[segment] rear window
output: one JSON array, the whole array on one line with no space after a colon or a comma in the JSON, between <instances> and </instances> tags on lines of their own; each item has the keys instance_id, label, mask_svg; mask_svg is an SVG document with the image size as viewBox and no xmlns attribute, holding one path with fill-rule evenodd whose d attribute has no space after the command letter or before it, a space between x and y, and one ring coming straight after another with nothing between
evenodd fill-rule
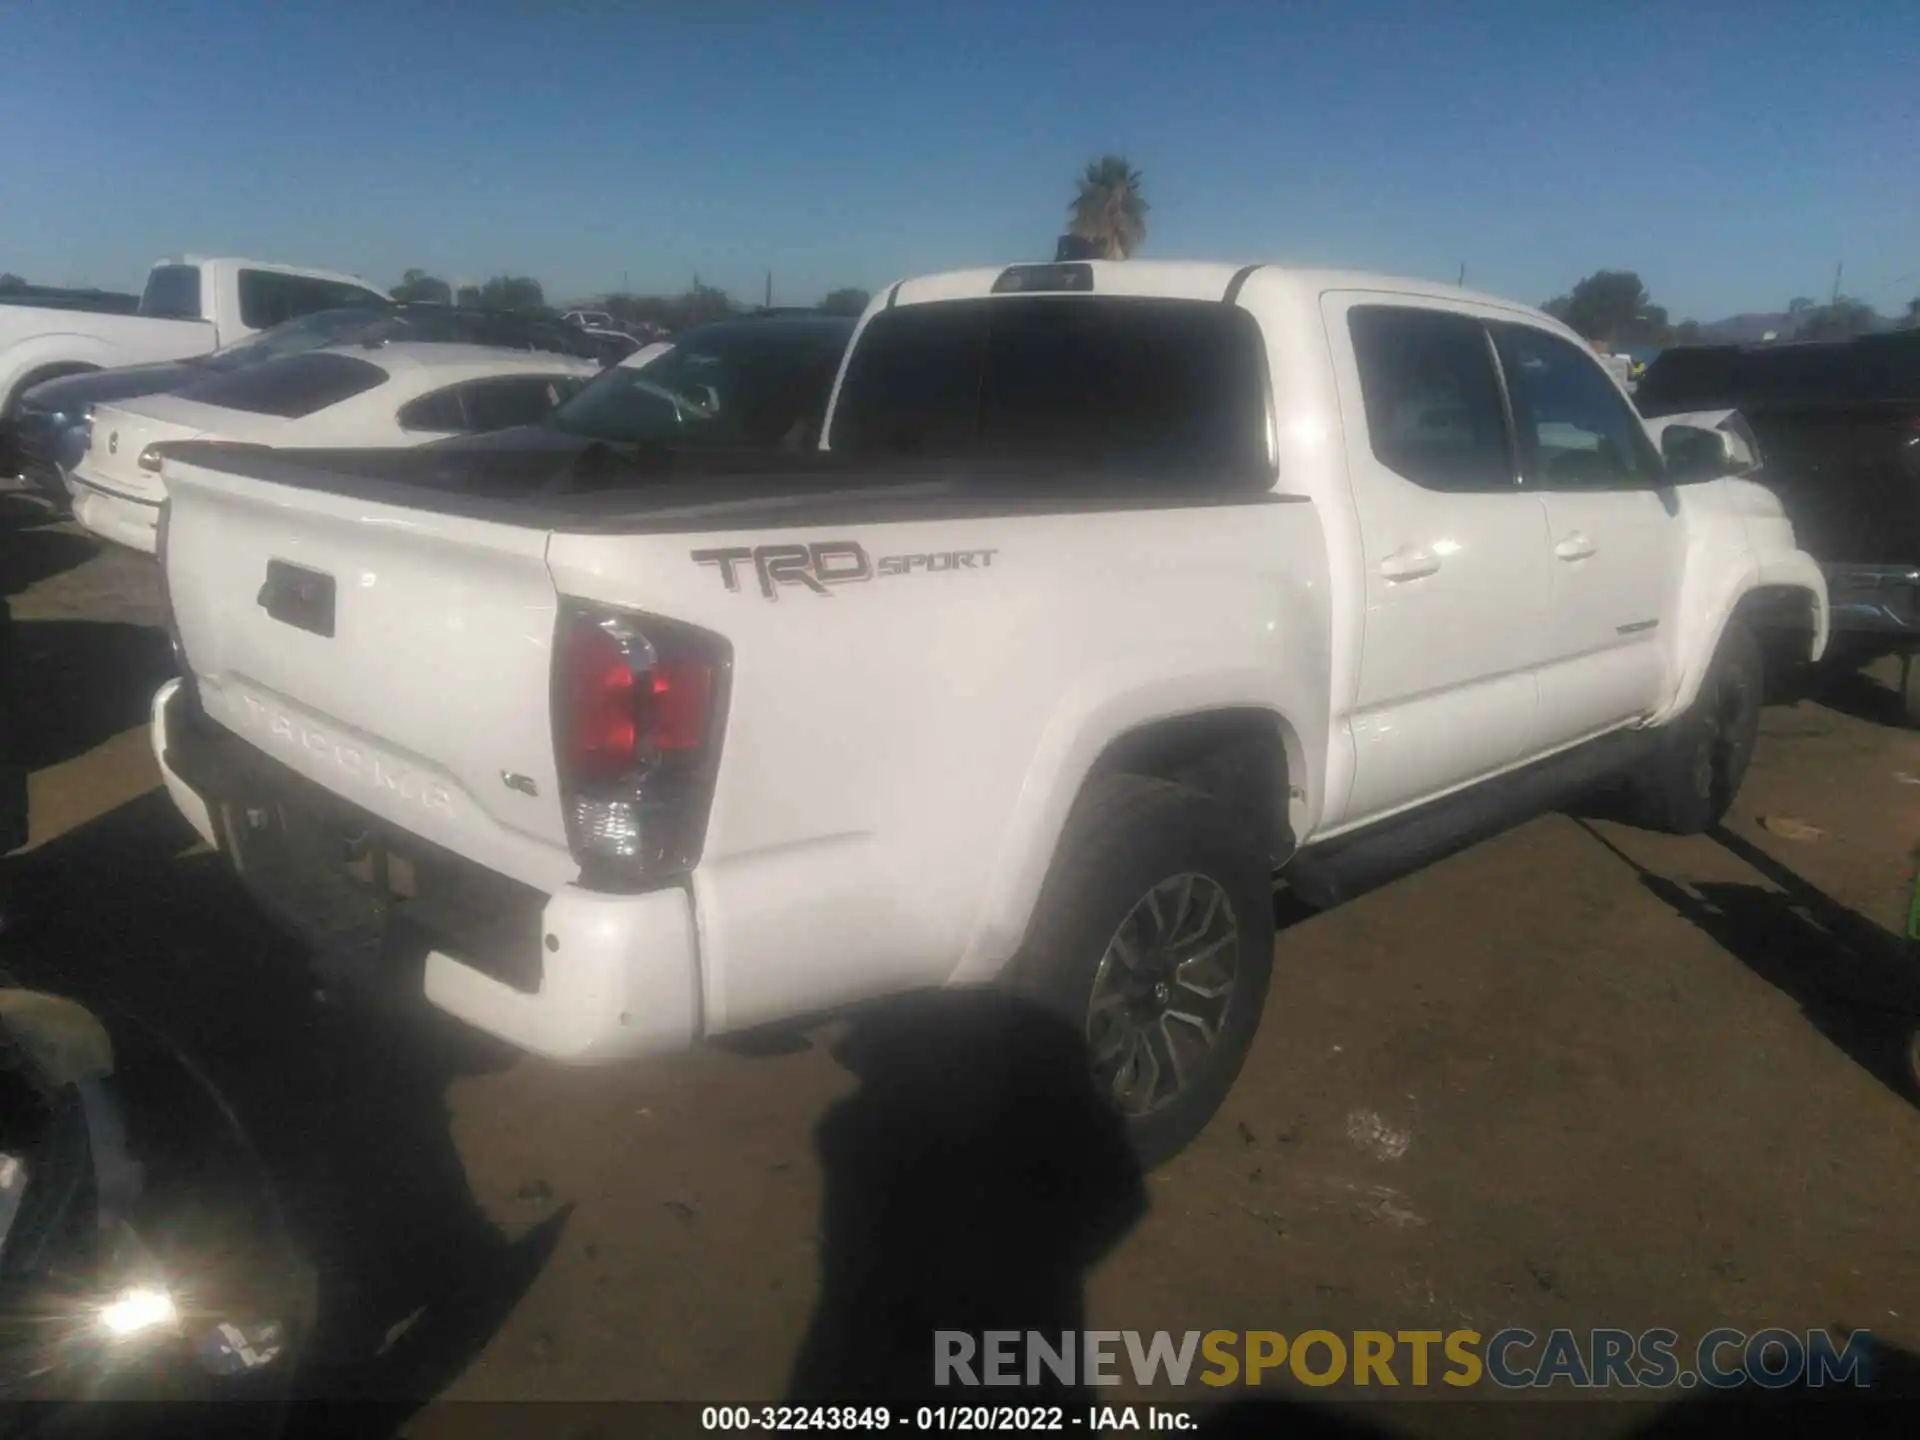
<instances>
[{"instance_id":1,"label":"rear window","mask_svg":"<svg viewBox=\"0 0 1920 1440\"><path fill-rule=\"evenodd\" d=\"M238 273L238 290L242 324L260 331L326 309L380 305L385 298L364 287L319 278L271 271L244 269Z\"/></svg>"},{"instance_id":2,"label":"rear window","mask_svg":"<svg viewBox=\"0 0 1920 1440\"><path fill-rule=\"evenodd\" d=\"M861 457L1033 461L1145 476L1224 476L1270 483L1265 365L1259 327L1245 311L1219 303L1132 297L1032 296L919 304L885 311L874 318L855 345L833 417L832 450Z\"/></svg>"},{"instance_id":3,"label":"rear window","mask_svg":"<svg viewBox=\"0 0 1920 1440\"><path fill-rule=\"evenodd\" d=\"M154 267L150 272L138 310L139 315L154 318L197 320L203 318L201 303L201 276L199 268L193 265L166 265Z\"/></svg>"},{"instance_id":4,"label":"rear window","mask_svg":"<svg viewBox=\"0 0 1920 1440\"><path fill-rule=\"evenodd\" d=\"M249 412L293 419L310 415L379 386L388 379L388 373L379 366L362 359L331 352L310 352L286 356L186 386L177 393L196 402Z\"/></svg>"}]
</instances>

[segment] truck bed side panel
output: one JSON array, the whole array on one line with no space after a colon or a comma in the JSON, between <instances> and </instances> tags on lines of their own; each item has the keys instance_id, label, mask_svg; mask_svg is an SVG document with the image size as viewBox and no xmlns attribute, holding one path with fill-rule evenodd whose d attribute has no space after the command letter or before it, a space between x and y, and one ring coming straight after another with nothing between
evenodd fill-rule
<instances>
[{"instance_id":1,"label":"truck bed side panel","mask_svg":"<svg viewBox=\"0 0 1920 1440\"><path fill-rule=\"evenodd\" d=\"M1324 543L1311 505L1263 495L1243 504L648 536L556 533L548 554L558 593L708 626L733 644L733 692L705 854L696 875L708 1028L718 1032L888 988L992 974L1018 945L1068 807L1100 750L1121 732L1154 719L1231 705L1272 709L1296 730L1303 778L1317 776L1324 761L1328 628ZM760 577L767 548L781 546L852 578L822 586ZM715 553L734 552L730 590Z\"/></svg>"}]
</instances>

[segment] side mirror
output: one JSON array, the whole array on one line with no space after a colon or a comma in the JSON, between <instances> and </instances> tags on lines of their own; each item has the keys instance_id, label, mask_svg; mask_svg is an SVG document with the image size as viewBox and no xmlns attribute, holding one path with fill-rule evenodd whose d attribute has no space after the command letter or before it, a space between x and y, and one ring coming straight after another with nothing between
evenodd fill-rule
<instances>
[{"instance_id":1,"label":"side mirror","mask_svg":"<svg viewBox=\"0 0 1920 1440\"><path fill-rule=\"evenodd\" d=\"M1756 459L1742 437L1725 429L1709 429L1683 424L1666 426L1660 437L1662 452L1670 479L1676 482L1699 481L1748 474L1757 468Z\"/></svg>"}]
</instances>

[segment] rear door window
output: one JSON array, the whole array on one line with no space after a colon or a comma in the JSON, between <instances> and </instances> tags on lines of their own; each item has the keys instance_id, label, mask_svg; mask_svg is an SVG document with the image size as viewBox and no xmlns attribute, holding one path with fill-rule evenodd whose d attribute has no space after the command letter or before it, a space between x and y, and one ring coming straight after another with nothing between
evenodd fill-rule
<instances>
[{"instance_id":1,"label":"rear door window","mask_svg":"<svg viewBox=\"0 0 1920 1440\"><path fill-rule=\"evenodd\" d=\"M856 343L837 403L830 442L834 451L864 456L1032 461L1099 472L1159 476L1227 477L1265 487L1274 478L1267 433L1267 381L1262 338L1253 317L1237 308L1214 302L1129 297L1033 295L905 306L876 315Z\"/></svg>"},{"instance_id":2,"label":"rear door window","mask_svg":"<svg viewBox=\"0 0 1920 1440\"><path fill-rule=\"evenodd\" d=\"M1506 414L1489 338L1480 322L1466 315L1411 307L1362 305L1348 311L1348 326L1360 380L1371 450L1380 464L1423 488L1446 491L1513 490L1516 478Z\"/></svg>"},{"instance_id":3,"label":"rear door window","mask_svg":"<svg viewBox=\"0 0 1920 1440\"><path fill-rule=\"evenodd\" d=\"M316 351L282 357L208 379L176 392L185 398L204 404L291 419L307 416L385 384L389 373L369 361L337 353Z\"/></svg>"},{"instance_id":4,"label":"rear door window","mask_svg":"<svg viewBox=\"0 0 1920 1440\"><path fill-rule=\"evenodd\" d=\"M204 318L201 300L201 272L197 265L163 265L151 269L138 310L139 315L151 318L198 320Z\"/></svg>"},{"instance_id":5,"label":"rear door window","mask_svg":"<svg viewBox=\"0 0 1920 1440\"><path fill-rule=\"evenodd\" d=\"M250 329L263 330L320 310L382 303L381 298L368 288L318 278L271 271L244 269L239 272L238 287L242 323Z\"/></svg>"}]
</instances>

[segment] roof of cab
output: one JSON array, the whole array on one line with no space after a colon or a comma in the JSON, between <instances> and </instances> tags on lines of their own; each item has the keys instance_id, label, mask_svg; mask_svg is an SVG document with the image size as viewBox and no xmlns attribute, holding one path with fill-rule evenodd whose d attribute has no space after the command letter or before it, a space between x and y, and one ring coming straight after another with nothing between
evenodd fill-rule
<instances>
[{"instance_id":1,"label":"roof of cab","mask_svg":"<svg viewBox=\"0 0 1920 1440\"><path fill-rule=\"evenodd\" d=\"M1263 286L1279 282L1313 293L1348 290L1363 290L1479 304L1524 312L1560 327L1535 306L1438 282L1352 270L1289 267L1281 265L1162 260L1092 261L1059 262L1060 268L1083 267L1092 273L1092 293L1207 300L1222 300L1237 278L1258 279ZM1010 269L1055 269L1054 262L1018 262L1009 265L945 272L904 280L881 295L882 304L908 304L992 296L996 282ZM1038 290L1015 293L1047 293Z\"/></svg>"},{"instance_id":2,"label":"roof of cab","mask_svg":"<svg viewBox=\"0 0 1920 1440\"><path fill-rule=\"evenodd\" d=\"M285 263L261 261L235 256L211 256L190 253L165 257L153 263L157 266L191 265L198 266L213 264L307 277L357 286L384 295L379 286L363 277L349 273Z\"/></svg>"}]
</instances>

